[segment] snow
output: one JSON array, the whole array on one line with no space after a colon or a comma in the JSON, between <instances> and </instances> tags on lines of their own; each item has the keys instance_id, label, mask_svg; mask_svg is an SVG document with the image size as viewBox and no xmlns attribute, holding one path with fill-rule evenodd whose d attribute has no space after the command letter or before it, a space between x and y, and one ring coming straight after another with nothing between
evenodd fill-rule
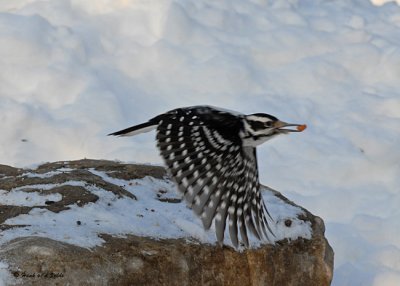
<instances>
[{"instance_id":1,"label":"snow","mask_svg":"<svg viewBox=\"0 0 400 286\"><path fill-rule=\"evenodd\" d=\"M60 201L63 197L59 194L41 195L37 193L25 192L17 190L13 190L9 192L3 191L5 190L0 190L0 201L5 205L27 206L31 206L44 205L46 201Z\"/></svg>"},{"instance_id":2,"label":"snow","mask_svg":"<svg viewBox=\"0 0 400 286\"><path fill-rule=\"evenodd\" d=\"M74 0L15 0L0 2L0 98L0 116L2 123L2 135L0 139L0 160L2 164L24 167L39 162L88 158L105 158L156 164L161 162L154 144L154 134L144 134L129 138L105 137L109 133L145 121L162 112L181 106L209 104L245 113L267 112L287 122L305 123L309 126L304 132L278 138L264 144L258 151L261 181L323 218L326 224L326 235L335 251L335 271L333 285L399 285L400 225L400 93L400 32L400 1L372 0L227 0L223 1L141 0L96 1Z\"/></svg>"},{"instance_id":3,"label":"snow","mask_svg":"<svg viewBox=\"0 0 400 286\"><path fill-rule=\"evenodd\" d=\"M0 286L5 286L9 285L8 283L14 282L14 278L11 275L8 270L9 265L5 262L4 261L0 261Z\"/></svg>"},{"instance_id":4,"label":"snow","mask_svg":"<svg viewBox=\"0 0 400 286\"><path fill-rule=\"evenodd\" d=\"M20 175L23 177L29 177L44 178L48 178L58 174L62 174L63 173L72 171L74 169L66 168L61 168L57 170L45 173L41 174L42 173L27 173ZM36 169L34 165L32 169ZM40 166L35 166L38 167Z\"/></svg>"},{"instance_id":5,"label":"snow","mask_svg":"<svg viewBox=\"0 0 400 286\"><path fill-rule=\"evenodd\" d=\"M400 1L398 0L371 0L371 1L374 5L381 6L387 3L391 2L395 2L400 5Z\"/></svg>"}]
</instances>

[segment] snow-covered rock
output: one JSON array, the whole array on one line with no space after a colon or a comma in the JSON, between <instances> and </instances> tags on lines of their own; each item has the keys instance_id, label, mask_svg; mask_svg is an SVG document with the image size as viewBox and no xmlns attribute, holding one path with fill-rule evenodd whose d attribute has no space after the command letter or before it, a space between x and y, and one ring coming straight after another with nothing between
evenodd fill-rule
<instances>
[{"instance_id":1,"label":"snow-covered rock","mask_svg":"<svg viewBox=\"0 0 400 286\"><path fill-rule=\"evenodd\" d=\"M205 285L329 285L333 274L333 252L324 236L324 224L322 220L286 199L279 193L265 186L263 196L274 220L272 228L276 237L274 242L258 241L253 237L250 248L235 250L226 238L224 247L217 246L213 229L204 232L201 222L183 202L162 167L157 166L125 164L111 161L88 160L42 164L35 169L19 169L0 165L0 249L1 273L5 284L32 285L50 285L54 283L74 285L81 283L97 285Z\"/></svg>"}]
</instances>

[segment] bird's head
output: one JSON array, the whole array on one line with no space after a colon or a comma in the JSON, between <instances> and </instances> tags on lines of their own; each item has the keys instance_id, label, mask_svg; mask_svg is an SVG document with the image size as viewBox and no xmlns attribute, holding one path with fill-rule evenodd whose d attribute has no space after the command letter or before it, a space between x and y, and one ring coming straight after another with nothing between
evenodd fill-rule
<instances>
[{"instance_id":1,"label":"bird's head","mask_svg":"<svg viewBox=\"0 0 400 286\"><path fill-rule=\"evenodd\" d=\"M277 118L271 115L263 113L256 113L256 114L245 115L245 130L244 139L249 143L245 145L258 145L280 134L288 134L292 132L300 132L308 127L304 124L294 124L288 123L281 121Z\"/></svg>"}]
</instances>

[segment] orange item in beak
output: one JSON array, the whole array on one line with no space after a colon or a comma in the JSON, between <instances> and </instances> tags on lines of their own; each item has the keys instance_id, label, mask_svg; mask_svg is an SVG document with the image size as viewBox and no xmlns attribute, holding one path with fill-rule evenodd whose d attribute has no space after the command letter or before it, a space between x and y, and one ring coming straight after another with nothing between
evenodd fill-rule
<instances>
[{"instance_id":1,"label":"orange item in beak","mask_svg":"<svg viewBox=\"0 0 400 286\"><path fill-rule=\"evenodd\" d=\"M308 125L305 124L297 126L297 130L300 132L304 131L307 127L307 126Z\"/></svg>"}]
</instances>

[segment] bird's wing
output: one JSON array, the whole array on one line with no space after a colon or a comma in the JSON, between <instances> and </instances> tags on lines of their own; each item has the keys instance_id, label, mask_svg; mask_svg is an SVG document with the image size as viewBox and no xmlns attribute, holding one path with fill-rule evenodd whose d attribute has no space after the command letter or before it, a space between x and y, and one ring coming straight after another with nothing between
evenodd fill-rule
<instances>
[{"instance_id":1,"label":"bird's wing","mask_svg":"<svg viewBox=\"0 0 400 286\"><path fill-rule=\"evenodd\" d=\"M157 138L158 146L169 170L188 204L201 219L205 228L210 228L212 221L215 221L216 234L219 242L223 242L225 226L228 218L230 236L233 244L238 247L238 227L243 241L248 246L247 228L258 238L264 236L268 238L267 229L271 233L265 213L266 209L260 193L255 148L249 147L243 148L238 134L240 119L236 116L229 117L219 111L208 108L200 112L196 109L178 109L166 114L157 127Z\"/></svg>"}]
</instances>

